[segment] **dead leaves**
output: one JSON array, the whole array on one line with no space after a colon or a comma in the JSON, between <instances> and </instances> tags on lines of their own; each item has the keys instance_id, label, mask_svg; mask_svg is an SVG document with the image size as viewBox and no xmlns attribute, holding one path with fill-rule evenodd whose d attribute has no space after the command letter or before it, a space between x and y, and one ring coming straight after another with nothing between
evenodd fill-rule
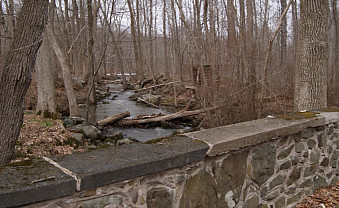
<instances>
[{"instance_id":1,"label":"dead leaves","mask_svg":"<svg viewBox=\"0 0 339 208\"><path fill-rule=\"evenodd\" d=\"M304 199L301 203L297 205L297 208L339 208L339 183L336 183L336 185L323 188L319 189L313 194Z\"/></svg>"},{"instance_id":2,"label":"dead leaves","mask_svg":"<svg viewBox=\"0 0 339 208\"><path fill-rule=\"evenodd\" d=\"M67 144L67 141L71 134L70 132L64 130L61 126L61 120L43 119L39 116L36 116L32 114L24 115L24 123L20 133L20 135L15 148L16 152L16 156L15 161L20 161L24 159L36 157L48 156L53 155L59 155L70 154L75 151L73 147Z\"/></svg>"}]
</instances>

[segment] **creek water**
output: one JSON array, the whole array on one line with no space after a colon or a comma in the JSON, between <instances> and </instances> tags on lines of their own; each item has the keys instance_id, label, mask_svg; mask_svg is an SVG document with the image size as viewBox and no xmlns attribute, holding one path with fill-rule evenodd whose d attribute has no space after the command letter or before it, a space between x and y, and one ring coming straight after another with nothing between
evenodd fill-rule
<instances>
[{"instance_id":1,"label":"creek water","mask_svg":"<svg viewBox=\"0 0 339 208\"><path fill-rule=\"evenodd\" d=\"M161 109L154 108L143 105L129 99L130 96L135 93L132 91L124 91L121 84L108 84L107 86L111 94L111 95L98 103L94 108L89 110L93 116L92 120L96 122L108 117L127 111L131 112L129 118L134 118L139 115L148 115L161 113L162 114L168 114L171 112ZM157 127L144 129L145 128L115 128L109 127L108 132L109 133L119 132L118 131L122 132L125 138L134 138L142 142L154 139L171 135L176 129L170 129ZM85 114L85 110L83 110L82 114Z\"/></svg>"}]
</instances>

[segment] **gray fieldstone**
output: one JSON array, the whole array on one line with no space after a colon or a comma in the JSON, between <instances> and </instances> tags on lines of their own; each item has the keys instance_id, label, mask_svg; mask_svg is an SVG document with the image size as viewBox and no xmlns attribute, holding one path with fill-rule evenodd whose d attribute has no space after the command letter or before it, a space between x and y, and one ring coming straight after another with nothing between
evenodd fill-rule
<instances>
[{"instance_id":1,"label":"gray fieldstone","mask_svg":"<svg viewBox=\"0 0 339 208\"><path fill-rule=\"evenodd\" d=\"M286 179L286 175L279 174L279 175L274 178L269 184L270 191L271 190L273 189L277 186L283 184Z\"/></svg>"},{"instance_id":2,"label":"gray fieldstone","mask_svg":"<svg viewBox=\"0 0 339 208\"><path fill-rule=\"evenodd\" d=\"M264 197L262 198L265 199L263 200L270 201L278 197L280 193L279 191L275 191L273 192L272 192L268 194Z\"/></svg>"},{"instance_id":3,"label":"gray fieldstone","mask_svg":"<svg viewBox=\"0 0 339 208\"><path fill-rule=\"evenodd\" d=\"M66 128L71 127L75 124L74 123L72 119L67 117L66 118L62 120L63 124Z\"/></svg>"},{"instance_id":4,"label":"gray fieldstone","mask_svg":"<svg viewBox=\"0 0 339 208\"><path fill-rule=\"evenodd\" d=\"M244 205L241 207L246 208L253 208L258 206L259 204L259 197L257 196L253 196L251 197L245 201Z\"/></svg>"},{"instance_id":5,"label":"gray fieldstone","mask_svg":"<svg viewBox=\"0 0 339 208\"><path fill-rule=\"evenodd\" d=\"M320 156L320 152L316 151L312 151L310 155L310 162L311 164L315 164L319 163Z\"/></svg>"},{"instance_id":6,"label":"gray fieldstone","mask_svg":"<svg viewBox=\"0 0 339 208\"><path fill-rule=\"evenodd\" d=\"M313 181L314 186L314 190L320 188L320 187L324 187L328 185L328 184L325 178L321 176L315 176L314 179L314 183Z\"/></svg>"},{"instance_id":7,"label":"gray fieldstone","mask_svg":"<svg viewBox=\"0 0 339 208\"><path fill-rule=\"evenodd\" d=\"M292 165L294 166L298 164L299 162L299 161L298 157L292 156L291 157Z\"/></svg>"},{"instance_id":8,"label":"gray fieldstone","mask_svg":"<svg viewBox=\"0 0 339 208\"><path fill-rule=\"evenodd\" d=\"M290 195L295 193L296 192L296 188L294 187L290 187L292 188L287 188L289 189L285 190L285 194Z\"/></svg>"},{"instance_id":9,"label":"gray fieldstone","mask_svg":"<svg viewBox=\"0 0 339 208\"><path fill-rule=\"evenodd\" d=\"M329 159L330 158L327 157L323 158L323 159L320 164L320 166L327 167L329 164Z\"/></svg>"},{"instance_id":10,"label":"gray fieldstone","mask_svg":"<svg viewBox=\"0 0 339 208\"><path fill-rule=\"evenodd\" d=\"M233 198L238 201L241 193L242 187L245 181L246 174L247 168L247 160L249 152L245 151L240 153L231 155L223 160L221 164L221 167L216 170L214 174L214 177L217 183L217 192L224 196L228 192L232 190L234 195ZM218 207L223 207L227 206L225 200L218 200Z\"/></svg>"},{"instance_id":11,"label":"gray fieldstone","mask_svg":"<svg viewBox=\"0 0 339 208\"><path fill-rule=\"evenodd\" d=\"M309 156L309 151L306 150L303 154L303 156L304 158L308 158Z\"/></svg>"},{"instance_id":12,"label":"gray fieldstone","mask_svg":"<svg viewBox=\"0 0 339 208\"><path fill-rule=\"evenodd\" d=\"M86 138L93 139L97 139L99 134L102 132L95 127L96 126L90 125L85 125L87 126L83 126L82 129L83 133Z\"/></svg>"},{"instance_id":13,"label":"gray fieldstone","mask_svg":"<svg viewBox=\"0 0 339 208\"><path fill-rule=\"evenodd\" d=\"M318 135L318 146L319 148L326 147L328 143L328 139L325 133Z\"/></svg>"},{"instance_id":14,"label":"gray fieldstone","mask_svg":"<svg viewBox=\"0 0 339 208\"><path fill-rule=\"evenodd\" d=\"M333 134L334 130L334 125L330 125L327 132L327 135L329 135Z\"/></svg>"},{"instance_id":15,"label":"gray fieldstone","mask_svg":"<svg viewBox=\"0 0 339 208\"><path fill-rule=\"evenodd\" d=\"M337 175L335 178L334 176L332 180L331 181L331 185L333 185L337 183L339 183L339 178Z\"/></svg>"},{"instance_id":16,"label":"gray fieldstone","mask_svg":"<svg viewBox=\"0 0 339 208\"><path fill-rule=\"evenodd\" d=\"M280 165L280 170L285 170L290 168L291 166L291 161L289 160L285 162Z\"/></svg>"},{"instance_id":17,"label":"gray fieldstone","mask_svg":"<svg viewBox=\"0 0 339 208\"><path fill-rule=\"evenodd\" d=\"M317 173L318 168L314 165L313 165L309 167L306 167L304 173L304 177L307 177L313 175L316 171Z\"/></svg>"},{"instance_id":18,"label":"gray fieldstone","mask_svg":"<svg viewBox=\"0 0 339 208\"><path fill-rule=\"evenodd\" d=\"M104 207L108 205L117 207L118 206L122 206L123 204L123 197L119 195L109 195L111 196L106 196L89 200L85 201L81 203L80 203L79 207L84 208L99 208Z\"/></svg>"},{"instance_id":19,"label":"gray fieldstone","mask_svg":"<svg viewBox=\"0 0 339 208\"><path fill-rule=\"evenodd\" d=\"M301 153L305 148L304 144L302 142L298 142L297 144L296 142L295 149L296 154L297 153Z\"/></svg>"},{"instance_id":20,"label":"gray fieldstone","mask_svg":"<svg viewBox=\"0 0 339 208\"><path fill-rule=\"evenodd\" d=\"M338 139L334 142L336 145L336 149L339 149L339 139Z\"/></svg>"},{"instance_id":21,"label":"gray fieldstone","mask_svg":"<svg viewBox=\"0 0 339 208\"><path fill-rule=\"evenodd\" d=\"M313 149L315 147L316 143L316 141L312 139L308 139L307 142L308 147L309 149Z\"/></svg>"},{"instance_id":22,"label":"gray fieldstone","mask_svg":"<svg viewBox=\"0 0 339 208\"><path fill-rule=\"evenodd\" d=\"M252 153L252 157L249 165L251 173L250 174L251 178L260 185L261 185L267 181L274 173L274 168L276 161L276 148L273 144L269 144L255 149Z\"/></svg>"},{"instance_id":23,"label":"gray fieldstone","mask_svg":"<svg viewBox=\"0 0 339 208\"><path fill-rule=\"evenodd\" d=\"M315 127L316 131L324 131L325 130L325 126L317 126L319 127Z\"/></svg>"},{"instance_id":24,"label":"gray fieldstone","mask_svg":"<svg viewBox=\"0 0 339 208\"><path fill-rule=\"evenodd\" d=\"M160 187L154 187L156 188L151 188L147 193L147 207L150 208L160 208L158 207L166 208L170 208L173 206L172 201L172 195L166 188Z\"/></svg>"},{"instance_id":25,"label":"gray fieldstone","mask_svg":"<svg viewBox=\"0 0 339 208\"><path fill-rule=\"evenodd\" d=\"M215 187L216 185L214 179L211 174L208 173L203 170L199 170L201 171L196 175L188 179L183 191L182 198L181 196L179 208L201 207L217 208L217 193Z\"/></svg>"},{"instance_id":26,"label":"gray fieldstone","mask_svg":"<svg viewBox=\"0 0 339 208\"><path fill-rule=\"evenodd\" d=\"M330 154L333 152L333 148L332 145L329 145L327 149L327 153ZM339 141L339 140L338 139L338 141ZM338 144L339 144L339 143L338 142Z\"/></svg>"},{"instance_id":27,"label":"gray fieldstone","mask_svg":"<svg viewBox=\"0 0 339 208\"><path fill-rule=\"evenodd\" d=\"M287 200L283 197L280 197L275 203L275 207L278 208L280 208L285 207L286 201Z\"/></svg>"},{"instance_id":28,"label":"gray fieldstone","mask_svg":"<svg viewBox=\"0 0 339 208\"><path fill-rule=\"evenodd\" d=\"M70 138L72 142L73 142L78 146L83 145L84 143L84 135L80 133L75 133L73 134L72 134L71 138Z\"/></svg>"},{"instance_id":29,"label":"gray fieldstone","mask_svg":"<svg viewBox=\"0 0 339 208\"><path fill-rule=\"evenodd\" d=\"M302 131L301 132L300 134L302 138L306 139L311 137L314 136L315 132L315 128L308 128Z\"/></svg>"},{"instance_id":30,"label":"gray fieldstone","mask_svg":"<svg viewBox=\"0 0 339 208\"><path fill-rule=\"evenodd\" d=\"M304 188L309 187L313 185L313 183L311 179L307 179L305 180L300 184L300 188Z\"/></svg>"},{"instance_id":31,"label":"gray fieldstone","mask_svg":"<svg viewBox=\"0 0 339 208\"><path fill-rule=\"evenodd\" d=\"M279 159L277 160L281 160L289 156L292 151L294 147L294 145L291 145L291 146L280 151L280 153L279 153L277 158Z\"/></svg>"},{"instance_id":32,"label":"gray fieldstone","mask_svg":"<svg viewBox=\"0 0 339 208\"><path fill-rule=\"evenodd\" d=\"M296 202L300 200L303 194L303 192L300 192L291 197L287 199L287 204L291 204Z\"/></svg>"},{"instance_id":33,"label":"gray fieldstone","mask_svg":"<svg viewBox=\"0 0 339 208\"><path fill-rule=\"evenodd\" d=\"M302 167L301 169L301 167L297 167L293 169L293 170L289 176L289 177L287 181L287 185L289 186L291 185L300 178L301 174Z\"/></svg>"},{"instance_id":34,"label":"gray fieldstone","mask_svg":"<svg viewBox=\"0 0 339 208\"><path fill-rule=\"evenodd\" d=\"M263 199L264 195L265 197L268 192L268 187L266 186L262 188L261 187L260 193L260 197L262 197Z\"/></svg>"}]
</instances>

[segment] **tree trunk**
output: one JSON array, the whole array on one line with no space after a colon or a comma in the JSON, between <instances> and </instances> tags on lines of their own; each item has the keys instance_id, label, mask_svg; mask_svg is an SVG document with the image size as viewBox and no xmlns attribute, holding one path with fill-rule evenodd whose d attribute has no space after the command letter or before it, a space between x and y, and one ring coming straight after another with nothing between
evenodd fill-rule
<instances>
[{"instance_id":1,"label":"tree trunk","mask_svg":"<svg viewBox=\"0 0 339 208\"><path fill-rule=\"evenodd\" d=\"M96 102L95 95L95 84L94 86L92 82L93 81L94 83L93 75L94 77L94 53L93 49L94 45L94 24L96 24L97 23L93 21L96 19L93 14L92 4L92 0L87 0L87 9L88 19L87 17L88 23L88 28L87 26L88 34L88 64L89 80L87 85L88 89L88 91L91 87L93 85L93 89L90 91L88 103L93 104Z\"/></svg>"},{"instance_id":2,"label":"tree trunk","mask_svg":"<svg viewBox=\"0 0 339 208\"><path fill-rule=\"evenodd\" d=\"M50 44L48 38L47 32L44 32L43 37L43 41L41 46L38 52L37 57L35 68L37 80L38 99L36 109L37 113L41 112L44 117L53 117L56 112L55 91L54 79L53 74L51 62L51 55Z\"/></svg>"},{"instance_id":3,"label":"tree trunk","mask_svg":"<svg viewBox=\"0 0 339 208\"><path fill-rule=\"evenodd\" d=\"M295 81L294 102L294 111L311 110L319 109L327 107L327 77L328 55L328 20L329 4L328 0L302 0L300 3L300 19L298 37L298 41L296 59Z\"/></svg>"},{"instance_id":4,"label":"tree trunk","mask_svg":"<svg viewBox=\"0 0 339 208\"><path fill-rule=\"evenodd\" d=\"M163 28L164 44L164 60L165 58L164 62L165 66L164 65L165 69L164 71L165 73L165 77L168 78L169 76L169 70L168 53L168 48L166 28L167 28L166 19L166 1L168 0L163 0Z\"/></svg>"},{"instance_id":5,"label":"tree trunk","mask_svg":"<svg viewBox=\"0 0 339 208\"><path fill-rule=\"evenodd\" d=\"M57 58L59 63L62 70L63 77L66 90L69 107L71 117L76 117L80 116L77 104L76 98L74 92L72 83L71 78L71 73L65 57L60 48L54 35L52 26L50 22L46 27L47 32L51 46ZM51 15L50 18L52 19Z\"/></svg>"},{"instance_id":6,"label":"tree trunk","mask_svg":"<svg viewBox=\"0 0 339 208\"><path fill-rule=\"evenodd\" d=\"M31 76L37 53L41 43L43 31L47 20L48 1L44 0L25 0L18 16L18 21L17 28L15 31L14 38L11 45L10 50L4 57L4 62L0 71L2 71L0 79L0 134L0 165L4 165L10 161L14 155L16 142L20 133L23 121L24 103L24 98L31 82Z\"/></svg>"}]
</instances>

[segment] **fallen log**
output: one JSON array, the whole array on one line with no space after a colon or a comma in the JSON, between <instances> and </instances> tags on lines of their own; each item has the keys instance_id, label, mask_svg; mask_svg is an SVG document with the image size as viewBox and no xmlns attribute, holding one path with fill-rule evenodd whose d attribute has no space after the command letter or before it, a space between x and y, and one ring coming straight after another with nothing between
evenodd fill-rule
<instances>
[{"instance_id":1,"label":"fallen log","mask_svg":"<svg viewBox=\"0 0 339 208\"><path fill-rule=\"evenodd\" d=\"M101 126L108 125L116 122L126 117L129 117L130 116L130 112L129 111L125 111L125 112L109 117L99 121L97 124Z\"/></svg>"},{"instance_id":2,"label":"fallen log","mask_svg":"<svg viewBox=\"0 0 339 208\"><path fill-rule=\"evenodd\" d=\"M160 107L156 105L143 99L139 97L138 97L137 101L142 102L155 108L159 108Z\"/></svg>"},{"instance_id":3,"label":"fallen log","mask_svg":"<svg viewBox=\"0 0 339 208\"><path fill-rule=\"evenodd\" d=\"M156 122L167 121L179 118L186 117L187 117L200 114L205 112L215 110L225 105L219 105L221 106L216 106L208 108L198 110L190 111L180 111L176 113L171 114L157 117L153 118L139 119L122 119L117 123L122 126L127 125L132 125L149 123Z\"/></svg>"},{"instance_id":4,"label":"fallen log","mask_svg":"<svg viewBox=\"0 0 339 208\"><path fill-rule=\"evenodd\" d=\"M180 82L178 81L173 81L175 82L170 82L162 84L160 84L144 88L138 89L139 90L134 90L135 93L146 90L152 89L158 87L160 87L176 83Z\"/></svg>"}]
</instances>

